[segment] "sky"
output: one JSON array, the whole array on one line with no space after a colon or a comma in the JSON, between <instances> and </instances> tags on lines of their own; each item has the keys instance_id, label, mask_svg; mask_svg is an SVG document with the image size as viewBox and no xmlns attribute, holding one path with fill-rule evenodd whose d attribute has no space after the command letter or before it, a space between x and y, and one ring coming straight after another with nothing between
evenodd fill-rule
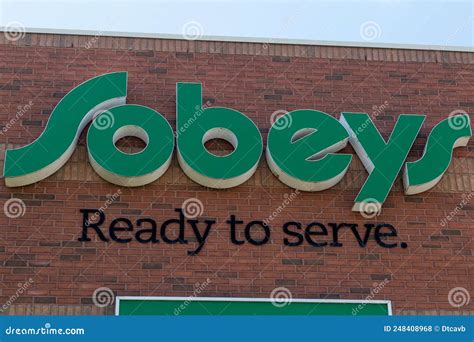
<instances>
[{"instance_id":1,"label":"sky","mask_svg":"<svg viewBox=\"0 0 474 342\"><path fill-rule=\"evenodd\" d=\"M460 46L470 48L474 47L474 1L443 1L439 0L423 1L380 0L376 1L326 1L274 0L270 1L256 0L235 0L205 1L194 0L154 1L133 0L121 1L31 0L0 0L0 26L23 29L34 28L88 30L99 34L116 31L134 33L169 34L181 35L187 39L197 39L207 36L215 36L276 39L307 40L364 43L412 44L430 46L453 47Z\"/></svg>"}]
</instances>

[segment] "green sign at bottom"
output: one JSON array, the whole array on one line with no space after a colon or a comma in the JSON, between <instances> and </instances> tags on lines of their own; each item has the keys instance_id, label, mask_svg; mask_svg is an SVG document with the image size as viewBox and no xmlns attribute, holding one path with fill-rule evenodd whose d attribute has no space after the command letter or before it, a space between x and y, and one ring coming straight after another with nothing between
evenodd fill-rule
<instances>
[{"instance_id":1,"label":"green sign at bottom","mask_svg":"<svg viewBox=\"0 0 474 342\"><path fill-rule=\"evenodd\" d=\"M200 316L211 315L219 316L238 315L322 315L391 315L391 302L383 300L341 300L325 299L319 300L305 299L277 300L258 298L246 298L182 297L116 297L116 315L196 315Z\"/></svg>"}]
</instances>

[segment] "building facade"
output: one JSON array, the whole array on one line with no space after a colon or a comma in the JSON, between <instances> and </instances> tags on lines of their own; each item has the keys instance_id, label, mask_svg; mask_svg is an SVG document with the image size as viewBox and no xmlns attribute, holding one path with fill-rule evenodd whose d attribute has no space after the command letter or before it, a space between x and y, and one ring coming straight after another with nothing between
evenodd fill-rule
<instances>
[{"instance_id":1,"label":"building facade","mask_svg":"<svg viewBox=\"0 0 474 342\"><path fill-rule=\"evenodd\" d=\"M87 154L85 129L70 160L53 175L35 184L19 187L8 187L0 179L0 198L6 215L0 215L0 302L5 303L1 314L113 314L113 307L94 304L94 292L101 288L110 289L115 296L194 296L199 287L199 296L268 298L278 288L296 299L391 300L394 314L472 314L474 303L469 299L474 283L473 257L474 143L454 149L450 167L436 186L428 191L412 196L404 195L401 177L397 178L379 214L366 217L350 209L368 174L350 144L341 152L354 154L349 170L340 182L330 189L318 192L297 191L280 182L270 170L263 154L255 174L244 184L228 189L211 189L195 183L184 174L174 153L170 167L162 177L148 185L131 188L108 183L92 170ZM145 105L161 113L176 128L176 82L202 82L204 105L234 108L249 117L259 129L265 144L270 126L277 116L296 109L317 109L338 118L342 112L364 112L369 114L384 138L388 139L400 114L426 114L426 119L406 160L412 161L421 158L429 134L435 125L456 111L472 114L474 106L474 54L468 52L310 45L92 36L65 34L27 33L16 39L0 36L0 157L3 161L5 150L30 144L42 133L53 109L70 90L90 78L116 71L128 71L127 103ZM113 220L123 217L131 221L135 233L138 219L152 218L160 228L167 219L179 220L180 210L197 210L192 216L201 222L216 220L202 248L193 254L200 243L188 224L184 230L186 243L166 243L159 234L157 240L142 244L134 238L125 243L101 240L96 231L89 230L90 241L80 241L85 208L104 213L103 232L110 235L109 228ZM339 245L327 236L328 245L314 246L305 239L297 246L285 245L285 239L293 241L298 237L286 234L282 227L288 221L300 223L302 230L314 221L330 228L332 223L358 224L358 230L339 230ZM364 224L383 224L393 225L398 235L396 248L381 248ZM255 220L267 222L271 233L266 243L252 243L245 234L245 224ZM134 152L144 147L135 139L124 139L119 142L123 151ZM217 154L231 151L231 145L214 140L206 146ZM227 222L232 215L242 221L232 241ZM253 241L263 241L265 231L257 227L251 233ZM179 239L179 230L170 227L169 235ZM356 234L362 239L368 234L366 243L361 247ZM131 232L121 231L120 237L133 236Z\"/></svg>"}]
</instances>

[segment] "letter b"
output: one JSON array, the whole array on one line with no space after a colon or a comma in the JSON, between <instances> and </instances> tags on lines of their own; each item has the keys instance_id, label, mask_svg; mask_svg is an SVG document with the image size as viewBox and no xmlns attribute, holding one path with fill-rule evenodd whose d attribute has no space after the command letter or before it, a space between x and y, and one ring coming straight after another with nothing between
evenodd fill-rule
<instances>
[{"instance_id":1,"label":"letter b","mask_svg":"<svg viewBox=\"0 0 474 342\"><path fill-rule=\"evenodd\" d=\"M233 109L220 107L202 108L202 101L201 84L195 83L177 83L176 113L177 117L177 141L178 159L181 166L186 175L199 184L213 188L228 188L238 186L250 178L256 170L263 146L262 138L258 129L250 119L240 112ZM223 139L233 145L234 151L226 156L218 156L209 152L204 145L208 141L214 139Z\"/></svg>"}]
</instances>

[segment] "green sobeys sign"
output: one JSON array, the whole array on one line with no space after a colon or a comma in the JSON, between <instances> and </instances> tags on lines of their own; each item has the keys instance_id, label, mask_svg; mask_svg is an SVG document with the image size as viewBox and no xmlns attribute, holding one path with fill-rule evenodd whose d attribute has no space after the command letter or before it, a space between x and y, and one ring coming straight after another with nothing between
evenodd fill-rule
<instances>
[{"instance_id":1,"label":"green sobeys sign","mask_svg":"<svg viewBox=\"0 0 474 342\"><path fill-rule=\"evenodd\" d=\"M402 167L405 193L409 195L423 192L435 186L449 166L454 148L467 145L472 133L469 116L465 113L448 117L435 126L428 137L423 156L415 162L404 162L425 119L424 115L400 115L387 142L381 135L368 114L343 112L339 121L324 112L306 109L292 111L277 119L269 130L266 152L266 159L272 171L284 184L303 191L319 191L330 188L340 181L347 171L353 155L336 153L350 143L368 171L369 176L355 199L353 210L361 212L368 203L379 211ZM41 136L29 145L6 151L4 170L6 185L11 187L28 185L46 178L63 166L74 151L80 133L87 124L92 121L87 137L88 152L91 164L97 173L107 181L123 186L141 186L157 180L169 167L174 149L175 134L166 119L159 113L145 106L125 104L127 92L127 72L116 72L95 77L74 88L56 106ZM240 185L250 178L255 171L262 153L263 145L261 134L253 122L241 112L228 108L202 106L202 85L195 83L176 83L176 107L177 123L176 136L178 160L186 175L203 186L214 188L228 188ZM137 136L147 144L140 153L128 154L116 149L115 142L124 136ZM206 141L217 138L226 140L233 145L235 151L225 156L216 156L203 147Z\"/></svg>"}]
</instances>

